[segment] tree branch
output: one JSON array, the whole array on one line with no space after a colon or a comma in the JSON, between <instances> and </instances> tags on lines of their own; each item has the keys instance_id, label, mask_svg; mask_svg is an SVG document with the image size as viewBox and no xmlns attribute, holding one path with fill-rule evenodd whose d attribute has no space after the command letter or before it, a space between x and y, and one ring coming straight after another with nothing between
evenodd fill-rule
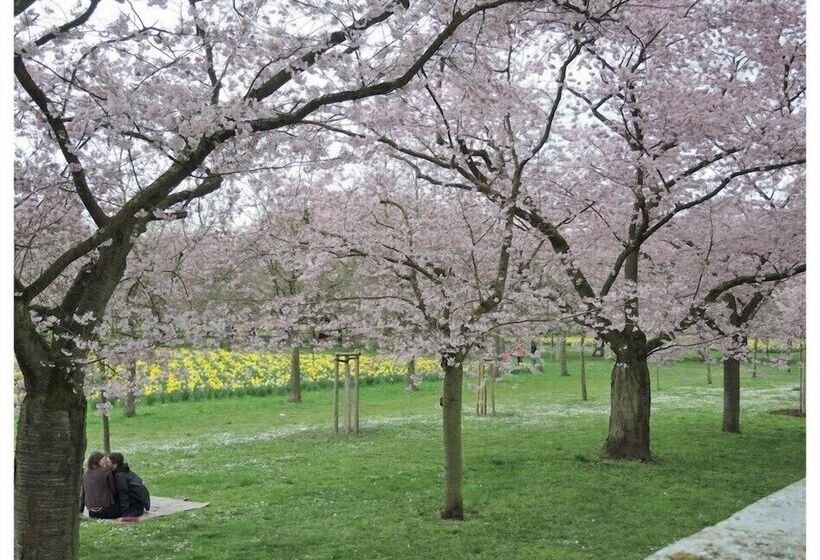
<instances>
[{"instance_id":1,"label":"tree branch","mask_svg":"<svg viewBox=\"0 0 820 560\"><path fill-rule=\"evenodd\" d=\"M29 73L20 55L14 55L14 71L18 81L43 114L54 135L65 160L68 164L72 179L79 197L97 226L102 227L107 222L108 218L99 205L92 193L88 184L83 166L75 153L63 121L58 115L52 114L55 110L51 102L35 82Z\"/></svg>"},{"instance_id":2,"label":"tree branch","mask_svg":"<svg viewBox=\"0 0 820 560\"><path fill-rule=\"evenodd\" d=\"M806 264L802 263L783 271L760 275L749 275L739 276L723 282L711 289L704 298L703 304L690 307L690 311L679 323L675 328L661 333L650 340L647 344L648 351L653 351L659 348L666 342L670 341L679 333L693 326L703 318L708 304L714 303L725 293L738 286L760 284L767 282L778 282L806 272Z\"/></svg>"}]
</instances>

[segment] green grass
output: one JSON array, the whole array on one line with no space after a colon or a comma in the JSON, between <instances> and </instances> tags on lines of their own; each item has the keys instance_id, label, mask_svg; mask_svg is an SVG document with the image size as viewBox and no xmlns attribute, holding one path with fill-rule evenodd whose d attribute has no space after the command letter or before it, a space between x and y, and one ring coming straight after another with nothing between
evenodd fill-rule
<instances>
[{"instance_id":1,"label":"green grass","mask_svg":"<svg viewBox=\"0 0 820 560\"><path fill-rule=\"evenodd\" d=\"M137 417L125 420L116 409L111 422L113 445L145 480L153 494L211 502L207 508L127 526L84 521L81 528L81 558L102 560L123 554L139 559L354 559L587 559L638 560L669 543L723 519L748 504L805 476L805 427L803 419L769 414L769 410L795 406L796 373L766 372L754 379L743 372L742 435L721 433L720 368L712 368L716 385L706 386L704 366L696 361L661 367L659 390L653 365L652 448L658 464L616 463L597 459L608 425L609 363L597 359L588 363L590 401L581 403L577 362L570 361L571 377L558 377L556 364L548 363L543 374L510 376L498 384L496 417L475 417L469 383L465 384L464 451L465 522L444 522L438 518L442 489L442 455L438 381L425 381L417 393L406 393L400 383L362 386L362 433L358 436L334 436L331 432L331 391L305 391L303 404L287 404L283 395L157 404L139 407ZM102 439L99 417L89 416L89 451Z\"/></svg>"}]
</instances>

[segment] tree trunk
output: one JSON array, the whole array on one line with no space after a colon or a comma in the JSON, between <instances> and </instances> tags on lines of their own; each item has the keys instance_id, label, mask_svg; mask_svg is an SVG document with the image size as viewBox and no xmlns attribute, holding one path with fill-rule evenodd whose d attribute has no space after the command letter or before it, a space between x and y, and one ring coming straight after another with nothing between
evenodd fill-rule
<instances>
[{"instance_id":1,"label":"tree trunk","mask_svg":"<svg viewBox=\"0 0 820 560\"><path fill-rule=\"evenodd\" d=\"M792 369L793 349L793 342L790 337L787 341L787 358L786 362L787 368L787 373L791 373Z\"/></svg>"},{"instance_id":2,"label":"tree trunk","mask_svg":"<svg viewBox=\"0 0 820 560\"><path fill-rule=\"evenodd\" d=\"M86 400L81 391L75 393L65 386L54 386L43 394L27 393L20 405L14 464L15 560L72 560L78 558L79 546L79 505L82 464L86 446L85 431Z\"/></svg>"},{"instance_id":3,"label":"tree trunk","mask_svg":"<svg viewBox=\"0 0 820 560\"><path fill-rule=\"evenodd\" d=\"M806 373L807 375L806 366L806 361L804 356L799 366L800 370L800 383L799 400L800 398L799 407L800 413L804 415L806 414Z\"/></svg>"},{"instance_id":4,"label":"tree trunk","mask_svg":"<svg viewBox=\"0 0 820 560\"><path fill-rule=\"evenodd\" d=\"M646 359L645 336L639 332L632 335L635 338L616 350L616 361L613 367L611 377L611 410L609 422L609 433L601 454L603 458L648 461L652 460L650 449L650 410L651 398L650 375Z\"/></svg>"},{"instance_id":5,"label":"tree trunk","mask_svg":"<svg viewBox=\"0 0 820 560\"><path fill-rule=\"evenodd\" d=\"M405 390L413 392L418 389L415 382L416 368L416 364L415 357L407 362L406 367L406 385Z\"/></svg>"},{"instance_id":6,"label":"tree trunk","mask_svg":"<svg viewBox=\"0 0 820 560\"><path fill-rule=\"evenodd\" d=\"M560 376L569 376L567 364L566 349L567 344L565 336L561 336L559 342L559 350L560 372Z\"/></svg>"},{"instance_id":7,"label":"tree trunk","mask_svg":"<svg viewBox=\"0 0 820 560\"><path fill-rule=\"evenodd\" d=\"M608 340L610 348L616 354L611 376L611 406L608 437L601 452L602 458L651 461L650 435L651 380L647 360L647 341L645 333L638 328L639 308L639 299L637 295L637 288L639 281L639 252L636 248L624 259L624 279L635 286L635 292L625 300L624 310L626 318L625 329L618 335L614 335ZM636 239L637 227L633 222L630 226L629 238ZM638 184L643 182L643 168L638 168Z\"/></svg>"},{"instance_id":8,"label":"tree trunk","mask_svg":"<svg viewBox=\"0 0 820 560\"><path fill-rule=\"evenodd\" d=\"M706 373L707 385L711 385L713 383L711 371L710 352L708 348L706 349L700 349L699 354L706 366Z\"/></svg>"},{"instance_id":9,"label":"tree trunk","mask_svg":"<svg viewBox=\"0 0 820 560\"><path fill-rule=\"evenodd\" d=\"M135 394L137 378L137 365L136 360L132 360L129 366L127 382L127 388L124 403L123 415L128 418L135 416L136 410L136 396Z\"/></svg>"},{"instance_id":10,"label":"tree trunk","mask_svg":"<svg viewBox=\"0 0 820 560\"><path fill-rule=\"evenodd\" d=\"M722 431L732 433L740 433L740 361L733 357L725 357L723 361L724 393L723 421Z\"/></svg>"},{"instance_id":11,"label":"tree trunk","mask_svg":"<svg viewBox=\"0 0 820 560\"><path fill-rule=\"evenodd\" d=\"M443 358L442 363L445 374L443 384L443 396L441 402L443 409L444 469L444 501L441 515L442 519L464 520L462 487L463 467L462 436L462 395L463 365L459 359L453 364L448 363L447 358Z\"/></svg>"},{"instance_id":12,"label":"tree trunk","mask_svg":"<svg viewBox=\"0 0 820 560\"><path fill-rule=\"evenodd\" d=\"M301 379L300 356L300 346L297 345L292 348L291 355L291 366L288 402L294 403L298 403L302 402L301 393Z\"/></svg>"},{"instance_id":13,"label":"tree trunk","mask_svg":"<svg viewBox=\"0 0 820 560\"><path fill-rule=\"evenodd\" d=\"M752 377L755 378L757 375L758 353L758 339L756 338L754 339L753 348L752 373Z\"/></svg>"},{"instance_id":14,"label":"tree trunk","mask_svg":"<svg viewBox=\"0 0 820 560\"><path fill-rule=\"evenodd\" d=\"M102 420L103 436L103 449L106 454L111 453L110 430L109 415L107 410L103 408ZM108 401L103 389L100 393L100 401L104 406Z\"/></svg>"},{"instance_id":15,"label":"tree trunk","mask_svg":"<svg viewBox=\"0 0 820 560\"><path fill-rule=\"evenodd\" d=\"M584 347L585 339L584 335L581 335L580 346L580 366L581 384L582 400L587 401L588 399L586 377L585 360L585 351Z\"/></svg>"}]
</instances>

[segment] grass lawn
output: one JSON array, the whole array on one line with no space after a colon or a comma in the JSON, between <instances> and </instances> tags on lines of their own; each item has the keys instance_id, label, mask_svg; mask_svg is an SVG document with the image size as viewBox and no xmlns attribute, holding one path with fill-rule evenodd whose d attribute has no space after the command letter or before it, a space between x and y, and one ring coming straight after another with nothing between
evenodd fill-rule
<instances>
[{"instance_id":1,"label":"grass lawn","mask_svg":"<svg viewBox=\"0 0 820 560\"><path fill-rule=\"evenodd\" d=\"M805 420L767 413L771 410L797 406L797 375L763 369L755 380L744 370L740 436L720 431L722 399L720 368L712 368L716 385L706 385L704 364L686 361L660 369L659 383L652 365L652 449L658 464L618 463L598 460L598 452L606 436L609 406L609 362L588 360L589 402L580 401L577 355L570 354L570 377L559 377L556 364L547 362L544 373L509 376L497 385L497 416L475 417L469 383L465 384L464 445L465 522L444 522L438 518L442 492L440 382L426 380L417 393L405 392L401 384L378 384L361 387L363 434L337 437L331 433L332 393L327 389L304 392L302 404L288 404L283 395L169 403L138 407L137 417L125 420L116 408L111 421L112 442L155 494L211 502L207 508L124 526L84 520L81 527L81 559L90 560L124 556L137 559L471 559L638 560L669 543L723 519L744 506L805 476ZM102 446L99 416L89 414L89 451Z\"/></svg>"}]
</instances>

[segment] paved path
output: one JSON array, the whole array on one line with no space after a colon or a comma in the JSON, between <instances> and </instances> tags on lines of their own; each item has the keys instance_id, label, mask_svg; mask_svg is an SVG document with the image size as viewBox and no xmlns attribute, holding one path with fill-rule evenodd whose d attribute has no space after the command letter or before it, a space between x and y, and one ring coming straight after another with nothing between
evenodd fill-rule
<instances>
[{"instance_id":1,"label":"paved path","mask_svg":"<svg viewBox=\"0 0 820 560\"><path fill-rule=\"evenodd\" d=\"M806 556L806 491L804 479L754 503L714 526L706 528L663 549L650 556L645 560L804 560Z\"/></svg>"}]
</instances>

